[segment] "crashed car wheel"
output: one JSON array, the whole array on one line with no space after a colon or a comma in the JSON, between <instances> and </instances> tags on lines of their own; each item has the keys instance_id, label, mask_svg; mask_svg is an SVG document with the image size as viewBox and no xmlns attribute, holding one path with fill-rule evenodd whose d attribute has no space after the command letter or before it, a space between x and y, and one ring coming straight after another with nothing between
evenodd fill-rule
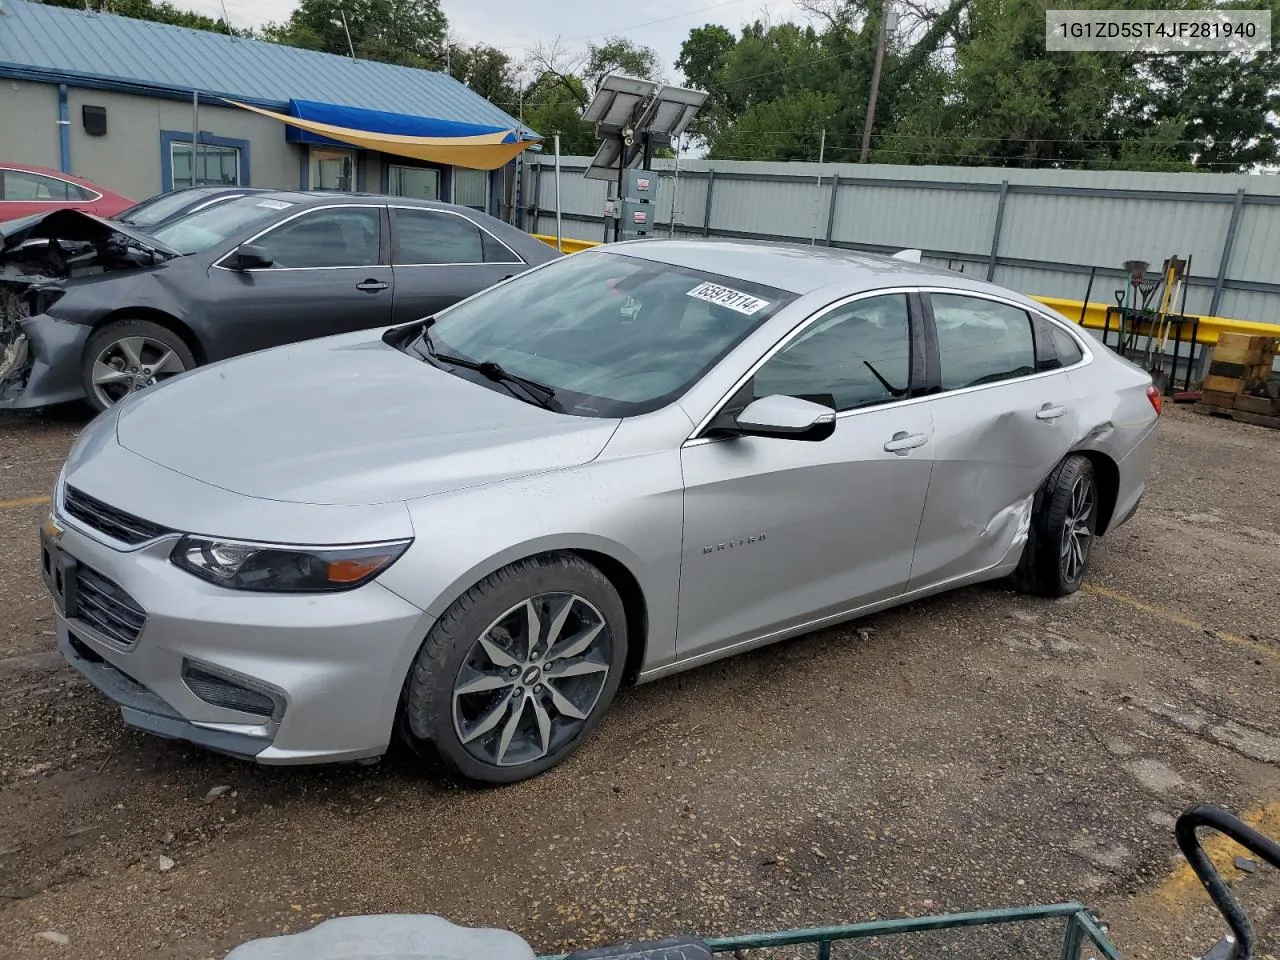
<instances>
[{"instance_id":1,"label":"crashed car wheel","mask_svg":"<svg viewBox=\"0 0 1280 960\"><path fill-rule=\"evenodd\" d=\"M194 367L195 361L190 349L178 335L154 322L140 319L124 319L110 323L94 333L86 347L81 376L89 403L98 410L104 410L128 396Z\"/></svg>"},{"instance_id":2,"label":"crashed car wheel","mask_svg":"<svg viewBox=\"0 0 1280 960\"><path fill-rule=\"evenodd\" d=\"M627 639L624 606L612 584L598 569L572 554L552 554L519 561L488 576L452 604L431 628L407 679L401 704L400 733L416 751L432 746L441 760L466 777L487 783L510 783L538 775L565 759L589 734L614 699L626 661Z\"/></svg>"},{"instance_id":3,"label":"crashed car wheel","mask_svg":"<svg viewBox=\"0 0 1280 960\"><path fill-rule=\"evenodd\" d=\"M1029 534L1015 577L1018 586L1025 592L1052 598L1062 597L1077 591L1083 583L1098 525L1098 489L1092 462L1084 455L1072 454L1059 463L1036 494Z\"/></svg>"}]
</instances>

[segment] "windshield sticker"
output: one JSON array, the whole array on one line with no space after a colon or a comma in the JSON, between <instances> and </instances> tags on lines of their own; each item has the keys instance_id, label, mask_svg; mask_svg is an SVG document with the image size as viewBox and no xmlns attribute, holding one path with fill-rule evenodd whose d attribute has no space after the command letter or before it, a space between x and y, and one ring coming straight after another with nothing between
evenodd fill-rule
<instances>
[{"instance_id":1,"label":"windshield sticker","mask_svg":"<svg viewBox=\"0 0 1280 960\"><path fill-rule=\"evenodd\" d=\"M262 208L277 210L282 210L287 209L294 204L282 201L268 199L259 202L256 206Z\"/></svg>"},{"instance_id":2,"label":"windshield sticker","mask_svg":"<svg viewBox=\"0 0 1280 960\"><path fill-rule=\"evenodd\" d=\"M686 293L688 296L727 308L746 315L752 315L769 306L770 302L730 288L705 281Z\"/></svg>"}]
</instances>

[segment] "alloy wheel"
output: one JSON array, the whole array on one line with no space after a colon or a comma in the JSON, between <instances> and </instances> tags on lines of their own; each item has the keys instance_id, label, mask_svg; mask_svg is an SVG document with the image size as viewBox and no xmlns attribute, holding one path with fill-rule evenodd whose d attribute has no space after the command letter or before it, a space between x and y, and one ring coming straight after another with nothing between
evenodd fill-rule
<instances>
[{"instance_id":1,"label":"alloy wheel","mask_svg":"<svg viewBox=\"0 0 1280 960\"><path fill-rule=\"evenodd\" d=\"M1067 582L1074 583L1082 578L1094 535L1093 526L1096 500L1094 485L1088 476L1080 476L1072 488L1064 522L1060 558L1062 574Z\"/></svg>"},{"instance_id":2,"label":"alloy wheel","mask_svg":"<svg viewBox=\"0 0 1280 960\"><path fill-rule=\"evenodd\" d=\"M185 372L186 366L181 357L165 343L147 336L132 336L116 340L106 345L94 360L91 377L94 393L102 407L111 406L133 393L144 389L163 379Z\"/></svg>"},{"instance_id":3,"label":"alloy wheel","mask_svg":"<svg viewBox=\"0 0 1280 960\"><path fill-rule=\"evenodd\" d=\"M514 766L537 761L572 741L591 715L605 687L610 668L612 636L605 619L596 606L575 593L548 593L534 596L508 609L484 630L474 642L453 684L452 705L454 728L460 743L474 759L494 766Z\"/></svg>"}]
</instances>

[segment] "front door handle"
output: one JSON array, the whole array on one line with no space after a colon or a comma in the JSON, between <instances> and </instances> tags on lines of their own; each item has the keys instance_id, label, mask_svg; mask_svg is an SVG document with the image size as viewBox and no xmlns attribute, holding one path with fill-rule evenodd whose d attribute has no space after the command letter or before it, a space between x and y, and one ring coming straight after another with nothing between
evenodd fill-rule
<instances>
[{"instance_id":1,"label":"front door handle","mask_svg":"<svg viewBox=\"0 0 1280 960\"><path fill-rule=\"evenodd\" d=\"M883 450L904 456L912 449L920 447L927 443L927 437L924 433L911 434L901 431L894 434L893 438L884 443Z\"/></svg>"},{"instance_id":2,"label":"front door handle","mask_svg":"<svg viewBox=\"0 0 1280 960\"><path fill-rule=\"evenodd\" d=\"M1046 403L1036 414L1037 419L1044 421L1053 421L1063 416L1068 412L1065 406Z\"/></svg>"},{"instance_id":3,"label":"front door handle","mask_svg":"<svg viewBox=\"0 0 1280 960\"><path fill-rule=\"evenodd\" d=\"M356 288L362 291L369 292L378 292L389 288L390 284L386 282L379 281L372 279L367 279L360 283L356 284Z\"/></svg>"}]
</instances>

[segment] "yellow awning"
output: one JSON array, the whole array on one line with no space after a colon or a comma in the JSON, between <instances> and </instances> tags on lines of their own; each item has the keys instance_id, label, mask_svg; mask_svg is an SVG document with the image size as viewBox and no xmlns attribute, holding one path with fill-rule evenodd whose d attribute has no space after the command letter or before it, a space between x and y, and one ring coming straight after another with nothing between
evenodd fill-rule
<instances>
[{"instance_id":1,"label":"yellow awning","mask_svg":"<svg viewBox=\"0 0 1280 960\"><path fill-rule=\"evenodd\" d=\"M418 137L378 133L333 125L295 117L228 100L235 106L326 137L363 148L416 159L472 169L491 170L503 167L521 152L538 141L532 140L501 142L515 131L511 130L461 137Z\"/></svg>"}]
</instances>

